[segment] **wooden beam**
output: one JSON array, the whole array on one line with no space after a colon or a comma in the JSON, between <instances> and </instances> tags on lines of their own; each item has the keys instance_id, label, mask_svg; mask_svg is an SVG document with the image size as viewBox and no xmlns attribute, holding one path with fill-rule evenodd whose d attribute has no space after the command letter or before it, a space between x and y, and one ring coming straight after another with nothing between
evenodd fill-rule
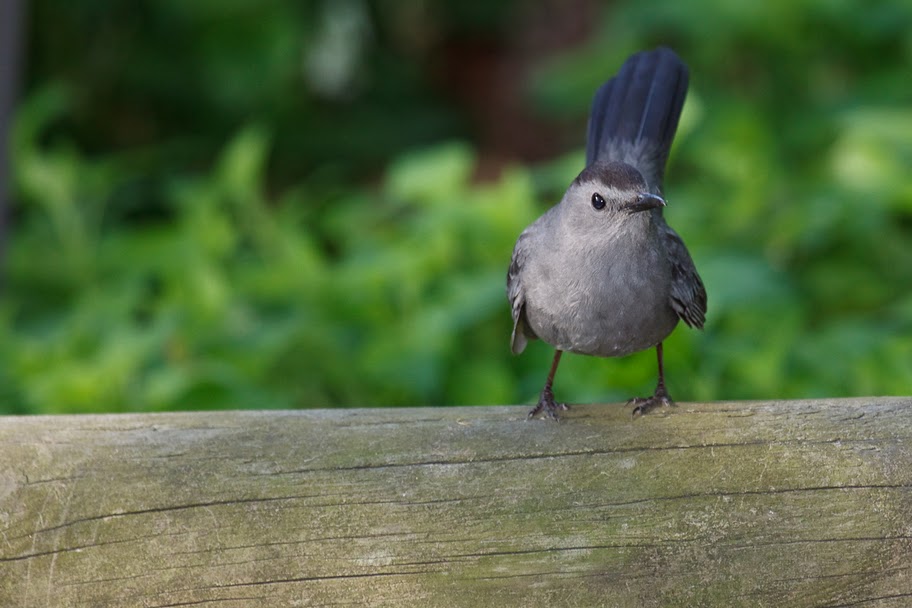
<instances>
[{"instance_id":1,"label":"wooden beam","mask_svg":"<svg viewBox=\"0 0 912 608\"><path fill-rule=\"evenodd\" d=\"M265 412L261 411L0 418L0 606L394 606L856 606L888 608L912 605L912 398L865 399L684 404L634 420L623 405L576 406L558 423L525 419L526 407L380 409Z\"/></svg>"}]
</instances>

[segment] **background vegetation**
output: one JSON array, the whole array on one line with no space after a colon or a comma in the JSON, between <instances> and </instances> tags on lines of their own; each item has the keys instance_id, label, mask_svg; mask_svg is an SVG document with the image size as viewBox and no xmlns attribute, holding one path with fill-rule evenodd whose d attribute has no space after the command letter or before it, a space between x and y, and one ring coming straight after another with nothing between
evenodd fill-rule
<instances>
[{"instance_id":1,"label":"background vegetation","mask_svg":"<svg viewBox=\"0 0 912 608\"><path fill-rule=\"evenodd\" d=\"M198 409L531 403L543 382L552 351L538 342L519 358L509 355L510 316L504 294L505 271L515 237L558 197L583 164L584 125L591 94L634 51L662 44L674 47L691 66L691 89L667 178L668 216L690 247L709 291L709 323L702 334L680 327L666 345L671 393L679 400L808 397L912 393L912 4L904 0L870 3L833 0L746 2L716 0L485 2L327 0L323 2L36 0L30 3L27 76L11 142L14 199L0 306L0 413L26 413ZM618 360L566 357L555 384L559 397L572 401L616 401L650 391L656 378L652 352Z\"/></svg>"}]
</instances>

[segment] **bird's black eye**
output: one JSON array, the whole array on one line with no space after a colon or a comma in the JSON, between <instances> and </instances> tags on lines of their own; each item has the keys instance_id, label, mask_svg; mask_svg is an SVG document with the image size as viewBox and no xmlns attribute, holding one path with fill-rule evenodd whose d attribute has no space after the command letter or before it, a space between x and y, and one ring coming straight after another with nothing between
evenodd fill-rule
<instances>
[{"instance_id":1,"label":"bird's black eye","mask_svg":"<svg viewBox=\"0 0 912 608\"><path fill-rule=\"evenodd\" d=\"M606 205L604 198L598 193L593 193L591 200L592 207L598 210L602 210Z\"/></svg>"}]
</instances>

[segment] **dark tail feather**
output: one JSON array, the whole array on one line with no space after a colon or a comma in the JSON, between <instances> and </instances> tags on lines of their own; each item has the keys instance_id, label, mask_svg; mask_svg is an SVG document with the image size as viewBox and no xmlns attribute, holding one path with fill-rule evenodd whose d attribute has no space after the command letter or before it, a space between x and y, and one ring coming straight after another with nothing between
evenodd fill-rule
<instances>
[{"instance_id":1,"label":"dark tail feather","mask_svg":"<svg viewBox=\"0 0 912 608\"><path fill-rule=\"evenodd\" d=\"M651 186L660 187L665 164L678 123L688 87L688 71L686 66L672 50L665 48L635 53L624 64L616 76L599 88L593 100L587 140L587 166L598 160L614 160L628 162L640 170Z\"/></svg>"}]
</instances>

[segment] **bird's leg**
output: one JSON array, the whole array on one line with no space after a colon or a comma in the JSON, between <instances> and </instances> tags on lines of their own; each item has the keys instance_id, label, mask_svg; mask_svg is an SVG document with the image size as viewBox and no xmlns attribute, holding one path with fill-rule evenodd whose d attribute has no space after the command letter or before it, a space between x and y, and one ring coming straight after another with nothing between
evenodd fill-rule
<instances>
[{"instance_id":1,"label":"bird's leg","mask_svg":"<svg viewBox=\"0 0 912 608\"><path fill-rule=\"evenodd\" d=\"M663 350L661 341L656 347L658 366L658 382L653 396L645 398L637 397L630 400L627 405L635 405L632 413L634 417L642 415L654 408L660 406L668 406L675 405L667 391L664 378Z\"/></svg>"},{"instance_id":2,"label":"bird's leg","mask_svg":"<svg viewBox=\"0 0 912 608\"><path fill-rule=\"evenodd\" d=\"M562 350L556 350L554 358L544 387L541 393L537 405L529 412L528 417L530 420L544 410L546 416L554 420L558 419L558 411L570 409L565 403L555 403L552 387L554 377L562 354Z\"/></svg>"}]
</instances>

